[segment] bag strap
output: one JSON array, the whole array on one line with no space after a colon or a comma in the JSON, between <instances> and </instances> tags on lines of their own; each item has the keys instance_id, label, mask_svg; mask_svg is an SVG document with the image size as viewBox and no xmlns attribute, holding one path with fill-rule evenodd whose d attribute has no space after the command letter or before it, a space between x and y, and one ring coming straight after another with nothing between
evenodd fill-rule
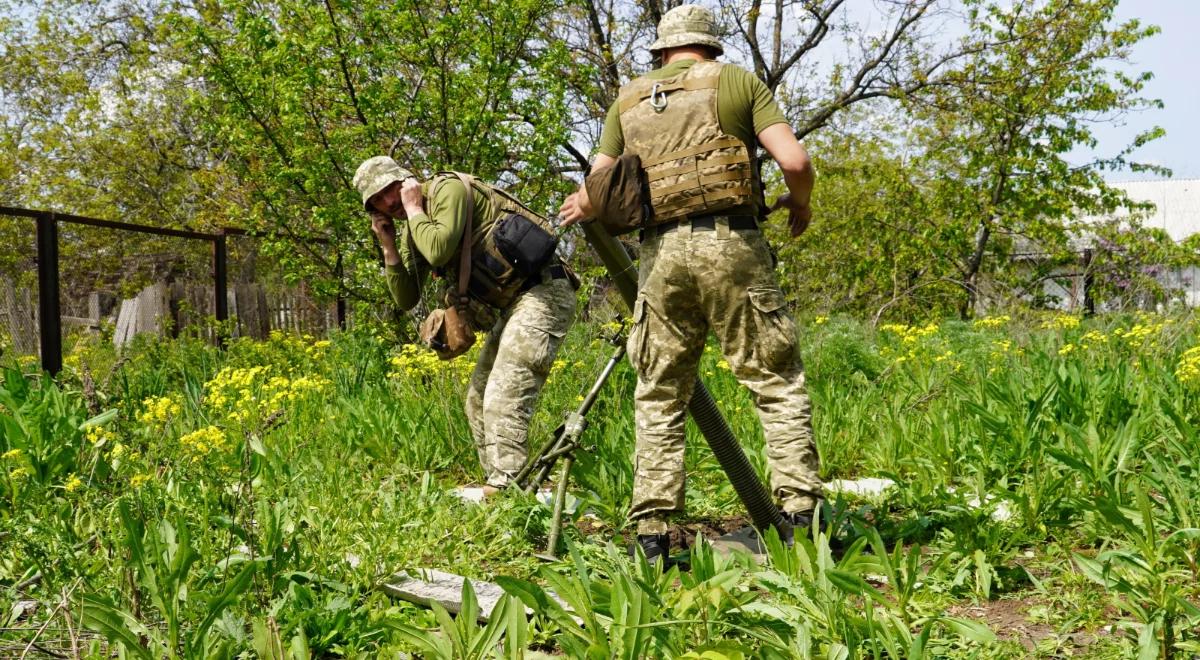
<instances>
[{"instance_id":1,"label":"bag strap","mask_svg":"<svg viewBox=\"0 0 1200 660\"><path fill-rule=\"evenodd\" d=\"M458 172L454 172L466 189L467 205L467 216L464 230L460 261L458 280L458 298L456 306L462 307L466 306L468 299L467 292L470 278L474 206L474 199L472 181L472 177Z\"/></svg>"}]
</instances>

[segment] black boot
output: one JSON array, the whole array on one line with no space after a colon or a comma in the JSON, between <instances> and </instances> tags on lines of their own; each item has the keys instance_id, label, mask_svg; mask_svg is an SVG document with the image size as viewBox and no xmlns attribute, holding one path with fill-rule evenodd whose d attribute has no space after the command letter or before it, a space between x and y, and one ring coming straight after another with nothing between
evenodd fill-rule
<instances>
[{"instance_id":1,"label":"black boot","mask_svg":"<svg viewBox=\"0 0 1200 660\"><path fill-rule=\"evenodd\" d=\"M638 545L641 547L648 562L652 564L662 560L669 560L670 556L670 539L668 534L638 534L637 539Z\"/></svg>"},{"instance_id":2,"label":"black boot","mask_svg":"<svg viewBox=\"0 0 1200 660\"><path fill-rule=\"evenodd\" d=\"M811 539L816 516L814 509L782 513L784 519L788 521L792 527L791 533L782 538L789 548L793 545L795 535L805 535ZM841 549L842 545L840 541L836 536L833 526L827 518L830 512L827 507L822 513L820 524L821 530L826 534L831 551Z\"/></svg>"}]
</instances>

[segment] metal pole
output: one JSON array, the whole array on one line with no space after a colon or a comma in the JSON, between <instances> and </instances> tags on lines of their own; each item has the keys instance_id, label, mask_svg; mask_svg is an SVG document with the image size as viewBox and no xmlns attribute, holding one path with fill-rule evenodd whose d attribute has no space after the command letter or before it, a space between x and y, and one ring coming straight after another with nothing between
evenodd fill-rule
<instances>
[{"instance_id":1,"label":"metal pole","mask_svg":"<svg viewBox=\"0 0 1200 660\"><path fill-rule=\"evenodd\" d=\"M225 234L219 234L213 240L214 287L215 301L215 312L216 320L221 324L229 319L227 288L227 253L226 238ZM216 340L218 345L224 346L224 328L219 328Z\"/></svg>"},{"instance_id":2,"label":"metal pole","mask_svg":"<svg viewBox=\"0 0 1200 660\"><path fill-rule=\"evenodd\" d=\"M36 235L38 275L40 348L42 368L55 377L62 369L62 345L59 290L58 229L56 217L52 212L37 215L36 220Z\"/></svg>"},{"instance_id":3,"label":"metal pole","mask_svg":"<svg viewBox=\"0 0 1200 660\"><path fill-rule=\"evenodd\" d=\"M551 559L556 559L559 536L560 536L570 471L573 464L573 454L568 454L563 459L553 505L552 521L548 533L546 556Z\"/></svg>"}]
</instances>

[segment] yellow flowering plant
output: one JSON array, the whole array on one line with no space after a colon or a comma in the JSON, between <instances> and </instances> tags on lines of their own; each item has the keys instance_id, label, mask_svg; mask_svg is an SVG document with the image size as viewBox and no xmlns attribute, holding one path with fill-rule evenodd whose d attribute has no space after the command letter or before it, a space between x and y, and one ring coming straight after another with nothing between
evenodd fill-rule
<instances>
[{"instance_id":1,"label":"yellow flowering plant","mask_svg":"<svg viewBox=\"0 0 1200 660\"><path fill-rule=\"evenodd\" d=\"M204 385L205 396L204 403L207 410L229 422L246 425L283 412L290 406L314 394L321 394L329 388L331 382L321 376L313 375L300 376L276 373L272 364L243 368L224 367Z\"/></svg>"},{"instance_id":2,"label":"yellow flowering plant","mask_svg":"<svg viewBox=\"0 0 1200 660\"><path fill-rule=\"evenodd\" d=\"M1200 389L1200 346L1196 346L1186 350L1181 356L1175 371L1176 379L1182 384L1193 389Z\"/></svg>"}]
</instances>

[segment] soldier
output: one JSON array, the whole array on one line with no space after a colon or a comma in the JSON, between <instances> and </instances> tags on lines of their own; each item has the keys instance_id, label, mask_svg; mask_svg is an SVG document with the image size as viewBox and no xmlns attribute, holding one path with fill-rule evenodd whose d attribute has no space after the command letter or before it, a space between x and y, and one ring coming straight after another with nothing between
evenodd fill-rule
<instances>
[{"instance_id":1,"label":"soldier","mask_svg":"<svg viewBox=\"0 0 1200 660\"><path fill-rule=\"evenodd\" d=\"M471 195L457 173L440 173L424 183L385 155L363 161L353 178L385 257L387 284L396 305L408 311L420 300L422 282L431 270L440 272L448 283L456 282L464 231L470 217L472 228L471 269L469 291L472 308L490 307L498 317L487 336L470 379L466 399L466 412L486 480L485 493L490 495L507 486L526 461L528 426L536 400L575 312L577 280L555 253L554 226L504 191L469 177ZM473 216L467 209L473 199Z\"/></svg>"},{"instance_id":2,"label":"soldier","mask_svg":"<svg viewBox=\"0 0 1200 660\"><path fill-rule=\"evenodd\" d=\"M639 155L647 179L654 223L641 231L639 290L628 348L638 378L635 407L637 435L632 517L637 520L638 540L648 558L669 557L668 515L684 510L685 415L708 332L713 330L734 375L753 393L766 439L773 492L792 526L809 529L823 496L795 327L775 275L772 253L758 226L767 213L756 161L756 146L763 146L781 168L788 191L775 204L789 209L792 237L808 228L814 172L805 149L799 144L769 89L748 71L713 60L724 51L716 37L714 14L698 5L682 5L664 14L651 50L661 57L662 66L625 85L608 113L593 169L611 166L623 153ZM593 206L585 187L568 198L560 210L564 226L591 217Z\"/></svg>"}]
</instances>

